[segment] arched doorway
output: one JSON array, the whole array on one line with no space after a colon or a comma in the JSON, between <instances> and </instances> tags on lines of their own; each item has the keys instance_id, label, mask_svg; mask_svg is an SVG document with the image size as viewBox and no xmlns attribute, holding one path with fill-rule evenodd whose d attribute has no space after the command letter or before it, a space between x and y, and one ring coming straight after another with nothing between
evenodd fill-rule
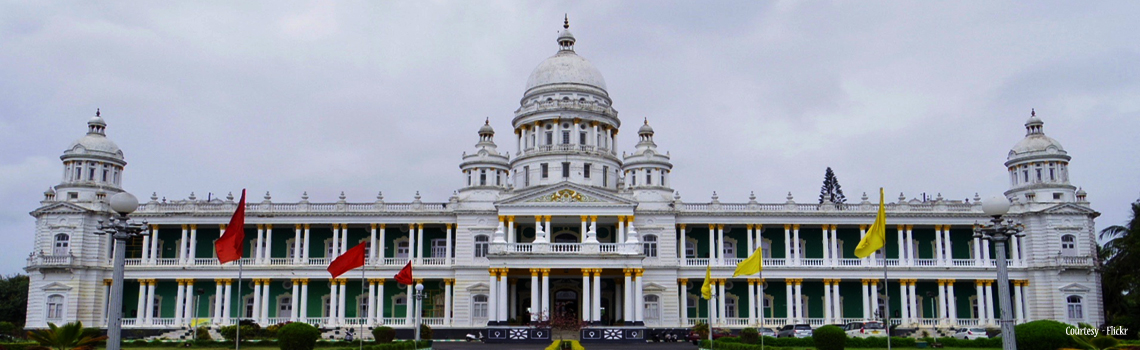
<instances>
[{"instance_id":1,"label":"arched doorway","mask_svg":"<svg viewBox=\"0 0 1140 350\"><path fill-rule=\"evenodd\" d=\"M580 304L578 291L570 289L560 289L554 293L554 311L552 316L557 317L570 317L577 318L579 314L579 306Z\"/></svg>"},{"instance_id":2,"label":"arched doorway","mask_svg":"<svg viewBox=\"0 0 1140 350\"><path fill-rule=\"evenodd\" d=\"M580 238L578 232L566 230L557 232L552 236L553 238L552 243L576 243L580 242Z\"/></svg>"}]
</instances>

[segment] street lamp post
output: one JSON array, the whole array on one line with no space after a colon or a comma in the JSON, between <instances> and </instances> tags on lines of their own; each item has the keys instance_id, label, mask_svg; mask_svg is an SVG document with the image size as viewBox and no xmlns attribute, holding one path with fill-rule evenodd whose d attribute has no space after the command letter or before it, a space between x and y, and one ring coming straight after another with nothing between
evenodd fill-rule
<instances>
[{"instance_id":1,"label":"street lamp post","mask_svg":"<svg viewBox=\"0 0 1140 350\"><path fill-rule=\"evenodd\" d=\"M421 284L416 284L415 289L415 303L414 307L415 317L414 327L415 337L415 341L418 343L420 340L421 335L420 330L421 329L420 320L421 314L420 309L422 305L423 293L424 286Z\"/></svg>"},{"instance_id":2,"label":"street lamp post","mask_svg":"<svg viewBox=\"0 0 1140 350\"><path fill-rule=\"evenodd\" d=\"M109 201L111 208L119 215L112 215L105 226L103 219L98 221L99 225L97 233L111 235L114 241L113 278L109 300L108 331L107 350L121 350L122 302L126 241L133 237L147 232L147 223L137 224L128 222L128 215L138 208L138 199L127 192L121 192L112 196ZM140 317L144 311L140 311Z\"/></svg>"},{"instance_id":3,"label":"street lamp post","mask_svg":"<svg viewBox=\"0 0 1140 350\"><path fill-rule=\"evenodd\" d=\"M974 237L994 241L996 256L998 294L1000 309L1000 320L1001 334L1003 341L1003 350L1016 350L1016 343L1014 325L1014 321L1011 317L1009 283L1006 262L1005 242L1016 237L1024 237L1023 227L1012 219L1003 220L1002 216L1006 214L1011 206L1009 200L1003 196L995 196L983 202L982 208L984 213L992 218L988 224L978 224L975 229Z\"/></svg>"}]
</instances>

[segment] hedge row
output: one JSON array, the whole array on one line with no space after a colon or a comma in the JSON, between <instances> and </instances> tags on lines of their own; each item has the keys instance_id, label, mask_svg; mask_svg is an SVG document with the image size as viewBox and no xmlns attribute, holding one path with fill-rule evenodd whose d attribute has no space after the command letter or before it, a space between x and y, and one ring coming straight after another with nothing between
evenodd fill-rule
<instances>
[{"instance_id":1,"label":"hedge row","mask_svg":"<svg viewBox=\"0 0 1140 350\"><path fill-rule=\"evenodd\" d=\"M420 340L419 342L409 341L400 341L389 343L373 345L367 345L363 347L363 350L410 350L431 348L432 344L432 340ZM337 349L338 350L360 350L360 347L349 347Z\"/></svg>"},{"instance_id":2,"label":"hedge row","mask_svg":"<svg viewBox=\"0 0 1140 350\"><path fill-rule=\"evenodd\" d=\"M936 342L948 347L975 348L993 348L1002 346L1002 338L982 338L974 340L965 340L948 337L934 339ZM765 345L769 347L814 347L814 338L783 338L763 337ZM847 337L845 343L845 347L852 348L887 348L887 339L883 337L869 337L865 338ZM761 350L760 344L745 344L735 337L724 337L716 340L716 348L728 350ZM891 345L895 347L915 347L918 339L913 338L891 337ZM700 347L709 349L709 342L707 339L700 342Z\"/></svg>"},{"instance_id":3,"label":"hedge row","mask_svg":"<svg viewBox=\"0 0 1140 350\"><path fill-rule=\"evenodd\" d=\"M16 343L0 343L0 348L11 350L25 350L30 347L39 346L38 342L20 342Z\"/></svg>"}]
</instances>

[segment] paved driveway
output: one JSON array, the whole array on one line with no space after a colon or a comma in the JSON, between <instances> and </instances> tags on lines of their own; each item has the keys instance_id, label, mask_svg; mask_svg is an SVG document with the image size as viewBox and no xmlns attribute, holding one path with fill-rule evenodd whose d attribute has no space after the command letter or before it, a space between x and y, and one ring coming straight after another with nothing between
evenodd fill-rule
<instances>
[{"instance_id":1,"label":"paved driveway","mask_svg":"<svg viewBox=\"0 0 1140 350\"><path fill-rule=\"evenodd\" d=\"M541 350L550 344L494 344L472 343L448 342L438 342L433 344L433 349L438 350ZM639 350L643 349L647 350L651 349L676 350L695 350L698 348L690 343L621 343L615 344L593 343L588 343L583 345L589 350Z\"/></svg>"}]
</instances>

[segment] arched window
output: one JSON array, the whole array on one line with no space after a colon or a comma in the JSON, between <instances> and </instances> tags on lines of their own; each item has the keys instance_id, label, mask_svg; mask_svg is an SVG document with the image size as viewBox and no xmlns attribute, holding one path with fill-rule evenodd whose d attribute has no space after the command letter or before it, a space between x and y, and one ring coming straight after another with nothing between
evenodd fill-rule
<instances>
[{"instance_id":1,"label":"arched window","mask_svg":"<svg viewBox=\"0 0 1140 350\"><path fill-rule=\"evenodd\" d=\"M644 310L643 315L645 319L654 320L658 320L660 317L660 308L659 297L656 295L644 295Z\"/></svg>"},{"instance_id":2,"label":"arched window","mask_svg":"<svg viewBox=\"0 0 1140 350\"><path fill-rule=\"evenodd\" d=\"M1083 314L1082 297L1074 295L1067 297L1067 302L1068 318L1072 320L1079 320L1083 319Z\"/></svg>"},{"instance_id":3,"label":"arched window","mask_svg":"<svg viewBox=\"0 0 1140 350\"><path fill-rule=\"evenodd\" d=\"M486 319L488 316L488 296L479 294L472 297L472 317L476 319Z\"/></svg>"},{"instance_id":4,"label":"arched window","mask_svg":"<svg viewBox=\"0 0 1140 350\"><path fill-rule=\"evenodd\" d=\"M396 251L395 258L408 258L410 250L409 245L409 240L403 240L396 243Z\"/></svg>"},{"instance_id":5,"label":"arched window","mask_svg":"<svg viewBox=\"0 0 1140 350\"><path fill-rule=\"evenodd\" d=\"M489 237L486 235L475 235L475 257L486 257L488 253L489 245Z\"/></svg>"},{"instance_id":6,"label":"arched window","mask_svg":"<svg viewBox=\"0 0 1140 350\"><path fill-rule=\"evenodd\" d=\"M735 258L735 242L730 241L726 240L723 243L723 257L730 258Z\"/></svg>"},{"instance_id":7,"label":"arched window","mask_svg":"<svg viewBox=\"0 0 1140 350\"><path fill-rule=\"evenodd\" d=\"M696 242L691 240L686 240L685 243L685 257L688 258L695 258L696 256Z\"/></svg>"},{"instance_id":8,"label":"arched window","mask_svg":"<svg viewBox=\"0 0 1140 350\"><path fill-rule=\"evenodd\" d=\"M47 298L46 313L47 311L46 319L51 320L60 320L63 318L64 310L64 296L56 294L58 295L52 295Z\"/></svg>"},{"instance_id":9,"label":"arched window","mask_svg":"<svg viewBox=\"0 0 1140 350\"><path fill-rule=\"evenodd\" d=\"M69 252L69 235L65 234L57 234L54 238L54 242L53 255L59 256L62 255L67 255Z\"/></svg>"},{"instance_id":10,"label":"arched window","mask_svg":"<svg viewBox=\"0 0 1140 350\"><path fill-rule=\"evenodd\" d=\"M643 254L647 257L657 257L657 244L658 240L656 235L645 235L643 238Z\"/></svg>"},{"instance_id":11,"label":"arched window","mask_svg":"<svg viewBox=\"0 0 1140 350\"><path fill-rule=\"evenodd\" d=\"M1077 251L1075 245L1075 235L1063 235L1061 238L1061 252L1063 256L1077 256Z\"/></svg>"}]
</instances>

